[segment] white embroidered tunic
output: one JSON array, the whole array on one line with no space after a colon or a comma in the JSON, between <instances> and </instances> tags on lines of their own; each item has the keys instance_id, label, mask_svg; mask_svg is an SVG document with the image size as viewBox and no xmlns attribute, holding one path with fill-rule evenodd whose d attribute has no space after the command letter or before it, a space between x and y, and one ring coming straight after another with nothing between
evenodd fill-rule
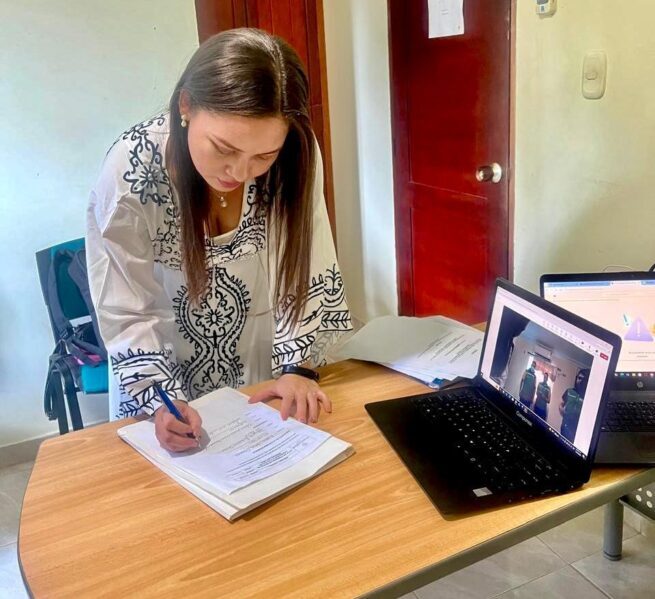
<instances>
[{"instance_id":1,"label":"white embroidered tunic","mask_svg":"<svg viewBox=\"0 0 655 599\"><path fill-rule=\"evenodd\" d=\"M318 152L314 192L313 244L311 252L309 293L297 326L285 326L285 309L275 294L274 252L268 252L272 227L253 180L245 185L240 223L233 232L206 240L208 290L197 305L190 302L181 265L179 216L175 194L165 163L165 150L168 137L168 115L164 114L133 127L119 138L107 153L98 181L92 191L87 216L86 248L90 287L102 335L109 354L115 379L110 382L110 417L121 418L143 412L150 414L161 405L151 385L156 379L173 399L193 399L223 386L239 387L270 378L286 364L323 364L328 349L340 335L352 328L322 192L323 182L322 164Z\"/></svg>"}]
</instances>

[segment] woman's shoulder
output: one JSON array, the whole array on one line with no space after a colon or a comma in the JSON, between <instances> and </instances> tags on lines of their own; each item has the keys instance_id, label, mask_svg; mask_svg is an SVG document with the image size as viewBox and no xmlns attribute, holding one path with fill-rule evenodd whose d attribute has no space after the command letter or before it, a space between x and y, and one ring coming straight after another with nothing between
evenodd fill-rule
<instances>
[{"instance_id":1,"label":"woman's shoulder","mask_svg":"<svg viewBox=\"0 0 655 599\"><path fill-rule=\"evenodd\" d=\"M133 126L120 135L107 152L97 186L112 188L118 197L129 197L138 201L141 205L146 206L151 203L158 207L171 201L173 194L169 175L165 166L165 154L169 131L169 120L168 113L163 113Z\"/></svg>"},{"instance_id":2,"label":"woman's shoulder","mask_svg":"<svg viewBox=\"0 0 655 599\"><path fill-rule=\"evenodd\" d=\"M167 139L169 134L169 112L164 112L149 119L136 124L125 131L117 138L110 148L109 152L117 145L121 145L128 148L133 148L137 146L153 143L157 145L161 143L161 137Z\"/></svg>"},{"instance_id":3,"label":"woman's shoulder","mask_svg":"<svg viewBox=\"0 0 655 599\"><path fill-rule=\"evenodd\" d=\"M132 161L134 157L145 156L163 163L166 144L169 134L169 113L163 113L136 124L119 135L111 145L106 153L105 162L111 162Z\"/></svg>"}]
</instances>

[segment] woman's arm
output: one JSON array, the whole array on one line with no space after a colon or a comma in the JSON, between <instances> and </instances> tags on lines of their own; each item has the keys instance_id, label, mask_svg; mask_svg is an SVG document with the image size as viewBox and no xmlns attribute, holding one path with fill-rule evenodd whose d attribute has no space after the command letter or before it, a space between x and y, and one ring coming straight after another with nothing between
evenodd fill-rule
<instances>
[{"instance_id":1,"label":"woman's arm","mask_svg":"<svg viewBox=\"0 0 655 599\"><path fill-rule=\"evenodd\" d=\"M186 398L181 385L174 375L176 365L170 340L174 330L174 315L161 285L154 276L155 260L149 228L139 199L131 195L121 179L125 159L123 149L117 144L107 156L99 180L92 192L87 217L87 230L86 243L89 283L101 333L109 355L114 375L127 401L121 402L119 417L134 415L141 412L151 415L160 409L162 404L153 387L156 380L172 399L186 404ZM199 419L190 411L189 420L199 431ZM167 418L165 429L179 428ZM163 408L160 419L167 410Z\"/></svg>"}]
</instances>

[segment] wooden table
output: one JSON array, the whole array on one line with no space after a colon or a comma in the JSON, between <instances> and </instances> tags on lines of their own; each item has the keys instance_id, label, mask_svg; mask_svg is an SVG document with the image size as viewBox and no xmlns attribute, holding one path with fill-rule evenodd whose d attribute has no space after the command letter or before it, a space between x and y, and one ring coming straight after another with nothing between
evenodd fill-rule
<instances>
[{"instance_id":1,"label":"wooden table","mask_svg":"<svg viewBox=\"0 0 655 599\"><path fill-rule=\"evenodd\" d=\"M352 597L362 595L397 596L608 502L655 480L655 470L631 469L597 469L587 486L570 494L536 500L446 522L428 500L368 416L363 407L366 402L425 392L426 386L377 365L348 361L323 368L322 384L333 400L334 414L321 417L318 426L353 444L356 454L334 468L230 524L167 477L119 439L114 431L128 421L110 423L69 434L42 443L24 498L19 535L19 559L25 581L34 597L231 597Z\"/></svg>"}]
</instances>

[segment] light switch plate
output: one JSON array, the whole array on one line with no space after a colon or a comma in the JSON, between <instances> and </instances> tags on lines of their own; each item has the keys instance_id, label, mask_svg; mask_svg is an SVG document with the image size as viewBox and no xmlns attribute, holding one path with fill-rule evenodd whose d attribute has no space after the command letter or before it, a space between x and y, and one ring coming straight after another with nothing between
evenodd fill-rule
<instances>
[{"instance_id":1,"label":"light switch plate","mask_svg":"<svg viewBox=\"0 0 655 599\"><path fill-rule=\"evenodd\" d=\"M607 57L605 52L600 50L587 52L584 56L582 74L582 93L585 98L590 99L598 99L603 97L606 87L607 65Z\"/></svg>"},{"instance_id":2,"label":"light switch plate","mask_svg":"<svg viewBox=\"0 0 655 599\"><path fill-rule=\"evenodd\" d=\"M557 0L536 0L536 10L537 14L541 17L548 17L554 15L557 9Z\"/></svg>"}]
</instances>

